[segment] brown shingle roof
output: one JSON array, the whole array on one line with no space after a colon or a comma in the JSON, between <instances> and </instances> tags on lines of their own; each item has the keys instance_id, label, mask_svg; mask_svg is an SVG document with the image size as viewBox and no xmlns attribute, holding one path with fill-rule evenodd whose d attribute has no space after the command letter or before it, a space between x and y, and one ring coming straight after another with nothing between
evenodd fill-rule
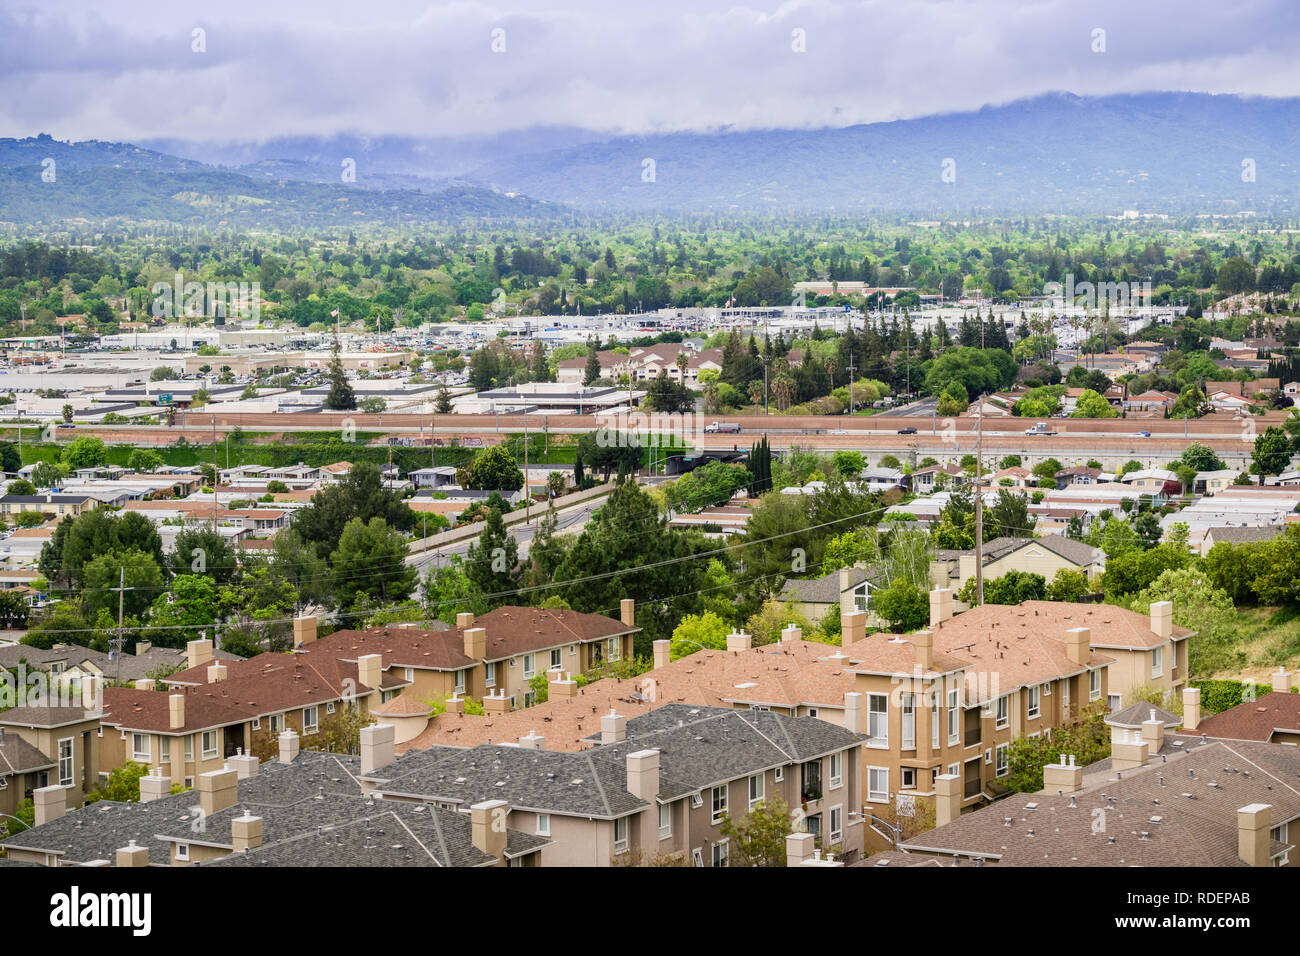
<instances>
[{"instance_id":1,"label":"brown shingle roof","mask_svg":"<svg viewBox=\"0 0 1300 956\"><path fill-rule=\"evenodd\" d=\"M1258 697L1255 701L1245 701L1230 709L1201 721L1193 732L1215 738L1241 740L1270 741L1277 730L1300 733L1300 694L1271 692Z\"/></svg>"}]
</instances>

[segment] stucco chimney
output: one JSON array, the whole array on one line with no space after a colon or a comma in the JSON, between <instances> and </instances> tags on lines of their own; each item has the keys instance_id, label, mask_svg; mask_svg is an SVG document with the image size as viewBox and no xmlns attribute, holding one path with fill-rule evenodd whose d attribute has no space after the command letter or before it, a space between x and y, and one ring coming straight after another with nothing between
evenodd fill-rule
<instances>
[{"instance_id":1,"label":"stucco chimney","mask_svg":"<svg viewBox=\"0 0 1300 956\"><path fill-rule=\"evenodd\" d=\"M1089 627L1075 627L1067 630L1065 643L1068 657L1072 664L1085 667L1091 655L1090 647L1091 635Z\"/></svg>"},{"instance_id":2,"label":"stucco chimney","mask_svg":"<svg viewBox=\"0 0 1300 956\"><path fill-rule=\"evenodd\" d=\"M146 690L151 691L155 689L157 682L151 678L143 678L139 679L136 679L133 683L134 688L138 690Z\"/></svg>"},{"instance_id":3,"label":"stucco chimney","mask_svg":"<svg viewBox=\"0 0 1300 956\"><path fill-rule=\"evenodd\" d=\"M1043 772L1044 791L1050 793L1060 790L1066 793L1073 793L1082 789L1083 781L1083 767L1077 764L1073 755L1069 754L1061 754L1058 763L1046 765Z\"/></svg>"},{"instance_id":4,"label":"stucco chimney","mask_svg":"<svg viewBox=\"0 0 1300 956\"><path fill-rule=\"evenodd\" d=\"M120 848L115 852L115 865L119 867L147 867L149 863L148 847L138 846L133 838L126 847Z\"/></svg>"},{"instance_id":5,"label":"stucco chimney","mask_svg":"<svg viewBox=\"0 0 1300 956\"><path fill-rule=\"evenodd\" d=\"M290 729L286 729L278 737L279 762L283 764L293 763L299 753L299 738L297 733Z\"/></svg>"},{"instance_id":6,"label":"stucco chimney","mask_svg":"<svg viewBox=\"0 0 1300 956\"><path fill-rule=\"evenodd\" d=\"M976 573L976 557L972 554L962 554L958 556L958 567L959 583L964 586L967 581L975 577Z\"/></svg>"},{"instance_id":7,"label":"stucco chimney","mask_svg":"<svg viewBox=\"0 0 1300 956\"><path fill-rule=\"evenodd\" d=\"M1118 727L1112 727L1111 768L1118 773L1146 766L1150 755L1149 745L1140 732Z\"/></svg>"},{"instance_id":8,"label":"stucco chimney","mask_svg":"<svg viewBox=\"0 0 1300 956\"><path fill-rule=\"evenodd\" d=\"M226 665L218 661L215 661L207 667L207 683L214 683L225 680L229 674Z\"/></svg>"},{"instance_id":9,"label":"stucco chimney","mask_svg":"<svg viewBox=\"0 0 1300 956\"><path fill-rule=\"evenodd\" d=\"M933 668L933 634L927 630L915 632L911 637L915 652L915 664L923 673Z\"/></svg>"},{"instance_id":10,"label":"stucco chimney","mask_svg":"<svg viewBox=\"0 0 1300 956\"><path fill-rule=\"evenodd\" d=\"M734 630L726 636L726 648L728 652L736 652L748 650L752 647L752 636L742 630L738 631Z\"/></svg>"},{"instance_id":11,"label":"stucco chimney","mask_svg":"<svg viewBox=\"0 0 1300 956\"><path fill-rule=\"evenodd\" d=\"M1238 851L1240 860L1253 867L1268 867L1271 863L1271 804L1252 803L1237 810L1238 824Z\"/></svg>"},{"instance_id":12,"label":"stucco chimney","mask_svg":"<svg viewBox=\"0 0 1300 956\"><path fill-rule=\"evenodd\" d=\"M608 744L621 742L626 739L627 716L618 714L612 707L610 713L601 717L601 744Z\"/></svg>"},{"instance_id":13,"label":"stucco chimney","mask_svg":"<svg viewBox=\"0 0 1300 956\"><path fill-rule=\"evenodd\" d=\"M185 725L185 696L182 692L169 695L169 729L182 729Z\"/></svg>"},{"instance_id":14,"label":"stucco chimney","mask_svg":"<svg viewBox=\"0 0 1300 956\"><path fill-rule=\"evenodd\" d=\"M1291 693L1293 675L1285 670L1285 666L1279 666L1278 671L1271 675L1271 684L1273 692L1284 693Z\"/></svg>"},{"instance_id":15,"label":"stucco chimney","mask_svg":"<svg viewBox=\"0 0 1300 956\"><path fill-rule=\"evenodd\" d=\"M471 805L472 842L475 848L504 862L504 854L507 842L507 826L509 806L504 800L493 800Z\"/></svg>"},{"instance_id":16,"label":"stucco chimney","mask_svg":"<svg viewBox=\"0 0 1300 956\"><path fill-rule=\"evenodd\" d=\"M246 809L243 814L231 820L232 845L234 852L240 852L261 846L263 838L263 823L262 818L250 815Z\"/></svg>"},{"instance_id":17,"label":"stucco chimney","mask_svg":"<svg viewBox=\"0 0 1300 956\"><path fill-rule=\"evenodd\" d=\"M486 632L484 628L474 627L463 630L463 652L465 656L475 661L479 661L483 659L486 653Z\"/></svg>"},{"instance_id":18,"label":"stucco chimney","mask_svg":"<svg viewBox=\"0 0 1300 956\"><path fill-rule=\"evenodd\" d=\"M854 734L861 734L863 730L864 696L861 692L846 692L844 700L845 717L844 722L845 728Z\"/></svg>"},{"instance_id":19,"label":"stucco chimney","mask_svg":"<svg viewBox=\"0 0 1300 956\"><path fill-rule=\"evenodd\" d=\"M1199 726L1201 715L1201 689L1189 687L1183 689L1183 731L1194 731Z\"/></svg>"},{"instance_id":20,"label":"stucco chimney","mask_svg":"<svg viewBox=\"0 0 1300 956\"><path fill-rule=\"evenodd\" d=\"M383 670L382 654L369 654L359 657L357 662L358 672L358 683L372 690L377 689L381 686Z\"/></svg>"},{"instance_id":21,"label":"stucco chimney","mask_svg":"<svg viewBox=\"0 0 1300 956\"><path fill-rule=\"evenodd\" d=\"M456 619L456 627L462 629L472 628L476 616L471 612L458 612Z\"/></svg>"},{"instance_id":22,"label":"stucco chimney","mask_svg":"<svg viewBox=\"0 0 1300 956\"><path fill-rule=\"evenodd\" d=\"M1173 607L1172 602L1166 601L1151 603L1150 610L1150 623L1151 629L1161 640L1169 640L1172 635L1172 615Z\"/></svg>"},{"instance_id":23,"label":"stucco chimney","mask_svg":"<svg viewBox=\"0 0 1300 956\"><path fill-rule=\"evenodd\" d=\"M510 699L503 687L499 692L494 692L490 691L483 699L483 706L486 714L504 714L510 712Z\"/></svg>"},{"instance_id":24,"label":"stucco chimney","mask_svg":"<svg viewBox=\"0 0 1300 956\"><path fill-rule=\"evenodd\" d=\"M317 640L317 619L313 616L302 616L294 619L294 645L300 648Z\"/></svg>"},{"instance_id":25,"label":"stucco chimney","mask_svg":"<svg viewBox=\"0 0 1300 956\"><path fill-rule=\"evenodd\" d=\"M813 859L815 844L815 836L811 833L791 833L786 838L787 866L801 866L805 861Z\"/></svg>"},{"instance_id":26,"label":"stucco chimney","mask_svg":"<svg viewBox=\"0 0 1300 956\"><path fill-rule=\"evenodd\" d=\"M949 588L936 588L930 592L930 627L936 627L953 616L953 591Z\"/></svg>"},{"instance_id":27,"label":"stucco chimney","mask_svg":"<svg viewBox=\"0 0 1300 956\"><path fill-rule=\"evenodd\" d=\"M671 657L671 641L666 639L661 639L653 642L652 646L653 654L653 668L658 669L666 666L670 663Z\"/></svg>"},{"instance_id":28,"label":"stucco chimney","mask_svg":"<svg viewBox=\"0 0 1300 956\"><path fill-rule=\"evenodd\" d=\"M206 817L235 805L237 801L237 775L235 771L225 769L199 774L197 779L199 799L202 815Z\"/></svg>"},{"instance_id":29,"label":"stucco chimney","mask_svg":"<svg viewBox=\"0 0 1300 956\"><path fill-rule=\"evenodd\" d=\"M361 770L364 775L392 763L395 758L395 726L388 724L376 724L362 728L360 735L361 759Z\"/></svg>"},{"instance_id":30,"label":"stucco chimney","mask_svg":"<svg viewBox=\"0 0 1300 956\"><path fill-rule=\"evenodd\" d=\"M577 696L578 688L577 682L571 679L567 672L562 679L553 680L548 683L548 699L565 698L572 698Z\"/></svg>"},{"instance_id":31,"label":"stucco chimney","mask_svg":"<svg viewBox=\"0 0 1300 956\"><path fill-rule=\"evenodd\" d=\"M660 785L660 754L658 750L648 749L627 754L626 760L627 790L634 796L648 802L654 802L658 796Z\"/></svg>"},{"instance_id":32,"label":"stucco chimney","mask_svg":"<svg viewBox=\"0 0 1300 956\"><path fill-rule=\"evenodd\" d=\"M852 587L852 577L851 568L847 567L843 567L839 569L838 575L839 593L842 595Z\"/></svg>"},{"instance_id":33,"label":"stucco chimney","mask_svg":"<svg viewBox=\"0 0 1300 956\"><path fill-rule=\"evenodd\" d=\"M34 805L35 825L39 826L62 817L66 811L66 794L68 788L56 785L36 789L31 792Z\"/></svg>"},{"instance_id":34,"label":"stucco chimney","mask_svg":"<svg viewBox=\"0 0 1300 956\"><path fill-rule=\"evenodd\" d=\"M854 642L865 639L866 615L864 611L853 611L841 613L841 643L845 648Z\"/></svg>"},{"instance_id":35,"label":"stucco chimney","mask_svg":"<svg viewBox=\"0 0 1300 956\"><path fill-rule=\"evenodd\" d=\"M936 779L935 794L936 826L942 826L955 820L960 816L962 799L961 790L961 778L955 774L941 774Z\"/></svg>"},{"instance_id":36,"label":"stucco chimney","mask_svg":"<svg viewBox=\"0 0 1300 956\"><path fill-rule=\"evenodd\" d=\"M140 778L139 782L140 790L140 803L147 803L169 795L171 791L171 780L169 776L162 773L161 768L155 768L150 774Z\"/></svg>"},{"instance_id":37,"label":"stucco chimney","mask_svg":"<svg viewBox=\"0 0 1300 956\"><path fill-rule=\"evenodd\" d=\"M226 760L226 767L235 771L239 780L248 779L257 775L260 763L259 758L249 753L240 752Z\"/></svg>"},{"instance_id":38,"label":"stucco chimney","mask_svg":"<svg viewBox=\"0 0 1300 956\"><path fill-rule=\"evenodd\" d=\"M143 641L137 641L135 647L134 656L139 657L145 655L152 647L152 642L145 640Z\"/></svg>"},{"instance_id":39,"label":"stucco chimney","mask_svg":"<svg viewBox=\"0 0 1300 956\"><path fill-rule=\"evenodd\" d=\"M1148 745L1148 754L1153 756L1159 753L1162 747L1165 727L1163 722L1157 718L1156 712L1153 707L1150 711L1149 719L1143 722L1141 732Z\"/></svg>"},{"instance_id":40,"label":"stucco chimney","mask_svg":"<svg viewBox=\"0 0 1300 956\"><path fill-rule=\"evenodd\" d=\"M212 660L212 642L207 639L198 639L187 643L186 649L187 655L187 669L201 666L208 663Z\"/></svg>"},{"instance_id":41,"label":"stucco chimney","mask_svg":"<svg viewBox=\"0 0 1300 956\"><path fill-rule=\"evenodd\" d=\"M635 627L635 599L625 598L620 601L620 619L623 624L628 627Z\"/></svg>"},{"instance_id":42,"label":"stucco chimney","mask_svg":"<svg viewBox=\"0 0 1300 956\"><path fill-rule=\"evenodd\" d=\"M524 749L541 750L545 750L545 736L539 735L532 730L530 730L529 734L519 738L519 746Z\"/></svg>"},{"instance_id":43,"label":"stucco chimney","mask_svg":"<svg viewBox=\"0 0 1300 956\"><path fill-rule=\"evenodd\" d=\"M802 641L803 636L801 627L793 624L787 624L780 634L780 643L792 643Z\"/></svg>"}]
</instances>

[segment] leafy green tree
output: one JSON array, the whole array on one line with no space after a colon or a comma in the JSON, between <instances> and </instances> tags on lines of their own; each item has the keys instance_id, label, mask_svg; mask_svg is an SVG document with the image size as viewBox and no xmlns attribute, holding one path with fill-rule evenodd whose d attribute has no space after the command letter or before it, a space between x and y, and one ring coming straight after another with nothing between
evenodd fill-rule
<instances>
[{"instance_id":1,"label":"leafy green tree","mask_svg":"<svg viewBox=\"0 0 1300 956\"><path fill-rule=\"evenodd\" d=\"M352 608L362 595L374 602L389 604L405 600L413 591L417 572L406 564L408 548L405 538L400 532L390 528L383 518L375 517L366 522L358 518L348 521L330 560L335 592L341 607Z\"/></svg>"},{"instance_id":2,"label":"leafy green tree","mask_svg":"<svg viewBox=\"0 0 1300 956\"><path fill-rule=\"evenodd\" d=\"M1119 414L1102 395L1091 389L1084 389L1077 400L1075 409L1071 414L1071 418L1117 418Z\"/></svg>"},{"instance_id":3,"label":"leafy green tree","mask_svg":"<svg viewBox=\"0 0 1300 956\"><path fill-rule=\"evenodd\" d=\"M119 803L138 803L140 799L140 778L148 774L151 768L145 763L130 761L113 770L86 795L86 804L106 800Z\"/></svg>"},{"instance_id":4,"label":"leafy green tree","mask_svg":"<svg viewBox=\"0 0 1300 956\"><path fill-rule=\"evenodd\" d=\"M7 488L7 494L25 496L32 496L36 494L37 490L36 486L31 482L25 479L20 478L10 482Z\"/></svg>"},{"instance_id":5,"label":"leafy green tree","mask_svg":"<svg viewBox=\"0 0 1300 956\"><path fill-rule=\"evenodd\" d=\"M85 468L99 467L106 464L108 459L107 448L102 439L87 435L82 435L72 440L65 448L63 452L63 462L70 471Z\"/></svg>"},{"instance_id":6,"label":"leafy green tree","mask_svg":"<svg viewBox=\"0 0 1300 956\"><path fill-rule=\"evenodd\" d=\"M205 574L219 585L229 582L238 570L239 555L232 543L211 527L190 527L186 526L176 536L173 549L168 555L168 564L174 575Z\"/></svg>"},{"instance_id":7,"label":"leafy green tree","mask_svg":"<svg viewBox=\"0 0 1300 956\"><path fill-rule=\"evenodd\" d=\"M50 488L59 484L65 476L65 472L55 463L43 461L38 463L32 472L32 483L39 488ZM14 494L19 493L13 490L13 483L11 483L9 491Z\"/></svg>"},{"instance_id":8,"label":"leafy green tree","mask_svg":"<svg viewBox=\"0 0 1300 956\"><path fill-rule=\"evenodd\" d=\"M998 781L1012 791L1032 793L1043 790L1043 770L1046 765L1056 763L1061 754L1072 754L1079 765L1086 766L1110 756L1110 727L1104 722L1108 710L1100 703L1089 706L1081 716L1080 722L1073 726L1055 728L1051 736L1020 737L1013 740L1008 749L1008 774Z\"/></svg>"},{"instance_id":9,"label":"leafy green tree","mask_svg":"<svg viewBox=\"0 0 1300 956\"><path fill-rule=\"evenodd\" d=\"M5 441L0 441L0 471L12 474L17 472L23 464L17 448L13 442Z\"/></svg>"},{"instance_id":10,"label":"leafy green tree","mask_svg":"<svg viewBox=\"0 0 1300 956\"><path fill-rule=\"evenodd\" d=\"M134 449L128 457L127 467L130 471L144 473L152 473L163 465L164 461L161 455L149 449Z\"/></svg>"},{"instance_id":11,"label":"leafy green tree","mask_svg":"<svg viewBox=\"0 0 1300 956\"><path fill-rule=\"evenodd\" d=\"M102 610L110 610L115 619L119 608L119 594L114 590L122 584L129 589L122 594L121 603L125 613L138 618L149 608L154 598L163 588L163 574L155 556L134 548L103 553L84 564L82 601L87 613L93 615Z\"/></svg>"},{"instance_id":12,"label":"leafy green tree","mask_svg":"<svg viewBox=\"0 0 1300 956\"><path fill-rule=\"evenodd\" d=\"M1222 470L1226 468L1225 464L1213 450L1198 442L1194 442L1182 452L1181 460L1184 464L1198 472Z\"/></svg>"},{"instance_id":13,"label":"leafy green tree","mask_svg":"<svg viewBox=\"0 0 1300 956\"><path fill-rule=\"evenodd\" d=\"M324 401L325 408L338 411L356 410L357 406L356 394L349 382L341 359L340 344L336 335L333 343L331 360L328 372L331 386Z\"/></svg>"},{"instance_id":14,"label":"leafy green tree","mask_svg":"<svg viewBox=\"0 0 1300 956\"><path fill-rule=\"evenodd\" d=\"M486 599L468 575L464 560L458 555L452 554L446 564L438 564L430 566L424 580L422 590L425 606L430 615L448 623L454 622L458 613L467 612L481 615L490 609Z\"/></svg>"},{"instance_id":15,"label":"leafy green tree","mask_svg":"<svg viewBox=\"0 0 1300 956\"><path fill-rule=\"evenodd\" d=\"M1047 599L1052 601L1069 602L1078 602L1084 595L1093 592L1087 574L1083 570L1065 567L1059 570L1047 587Z\"/></svg>"},{"instance_id":16,"label":"leafy green tree","mask_svg":"<svg viewBox=\"0 0 1300 956\"><path fill-rule=\"evenodd\" d=\"M1017 537L1026 537L1031 534L1033 525L1029 517L1029 498L1023 493L1010 491L1006 489L999 489L995 503L985 511L984 524L986 540L996 536Z\"/></svg>"},{"instance_id":17,"label":"leafy green tree","mask_svg":"<svg viewBox=\"0 0 1300 956\"><path fill-rule=\"evenodd\" d=\"M169 590L153 598L149 623L152 628L174 628L174 630L152 630L149 636L158 646L183 647L189 640L193 640L200 629L212 629L220 620L220 596L218 587L211 578L203 575L184 573L175 577Z\"/></svg>"},{"instance_id":18,"label":"leafy green tree","mask_svg":"<svg viewBox=\"0 0 1300 956\"><path fill-rule=\"evenodd\" d=\"M895 631L902 633L913 631L925 625L928 620L929 608L927 595L905 578L897 578L890 585L877 593L874 601L876 613L890 624Z\"/></svg>"},{"instance_id":19,"label":"leafy green tree","mask_svg":"<svg viewBox=\"0 0 1300 956\"><path fill-rule=\"evenodd\" d=\"M984 600L985 604L1014 605L1031 600L1044 600L1047 595L1047 585L1043 576L1032 572L1023 572L1013 569L1000 576L984 580ZM958 594L961 600L973 604L977 601L975 578L971 578Z\"/></svg>"},{"instance_id":20,"label":"leafy green tree","mask_svg":"<svg viewBox=\"0 0 1300 956\"><path fill-rule=\"evenodd\" d=\"M383 518L389 527L405 532L412 531L419 518L396 493L385 487L377 465L363 462L356 464L342 480L317 492L309 506L298 511L293 527L303 541L315 547L319 556L326 557L334 550L348 521L358 518L367 523L374 517Z\"/></svg>"},{"instance_id":21,"label":"leafy green tree","mask_svg":"<svg viewBox=\"0 0 1300 956\"><path fill-rule=\"evenodd\" d=\"M719 830L728 841L732 857L737 865L751 867L783 867L787 865L786 839L792 833L792 823L789 808L781 799L777 798L770 801L764 800L738 821L727 815L719 825Z\"/></svg>"},{"instance_id":22,"label":"leafy green tree","mask_svg":"<svg viewBox=\"0 0 1300 956\"><path fill-rule=\"evenodd\" d=\"M1281 474L1290 467L1291 455L1290 443L1284 431L1276 426L1269 426L1264 433L1256 438L1252 459L1252 471L1259 476L1259 482L1262 486L1266 476Z\"/></svg>"},{"instance_id":23,"label":"leafy green tree","mask_svg":"<svg viewBox=\"0 0 1300 956\"><path fill-rule=\"evenodd\" d=\"M458 471L458 479L463 487L472 489L516 491L522 488L524 483L524 475L516 463L514 457L504 445L496 445L483 450L474 457L468 466Z\"/></svg>"},{"instance_id":24,"label":"leafy green tree","mask_svg":"<svg viewBox=\"0 0 1300 956\"><path fill-rule=\"evenodd\" d=\"M671 643L671 658L675 660L694 653L702 649L726 649L726 635L731 632L731 627L722 617L711 611L696 615L686 615L672 632Z\"/></svg>"},{"instance_id":25,"label":"leafy green tree","mask_svg":"<svg viewBox=\"0 0 1300 956\"><path fill-rule=\"evenodd\" d=\"M687 473L666 487L665 494L669 505L679 512L687 513L700 511L708 507L726 504L738 491L751 485L754 478L743 466L711 461Z\"/></svg>"}]
</instances>

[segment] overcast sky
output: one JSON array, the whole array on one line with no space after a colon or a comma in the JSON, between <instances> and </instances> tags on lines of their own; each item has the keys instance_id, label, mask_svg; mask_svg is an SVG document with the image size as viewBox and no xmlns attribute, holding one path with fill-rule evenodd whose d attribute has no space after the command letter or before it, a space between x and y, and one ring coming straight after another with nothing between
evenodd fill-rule
<instances>
[{"instance_id":1,"label":"overcast sky","mask_svg":"<svg viewBox=\"0 0 1300 956\"><path fill-rule=\"evenodd\" d=\"M975 108L1060 89L1084 95L1159 90L1186 90L1282 96L1300 94L1300 2L1262 0L987 0L797 0L779 5L714 3L709 0L511 0L432 3L413 0L317 0L296 5L272 0L55 0L6 0L0 12L0 137L49 133L61 139L137 140L161 137L231 142L338 133L428 135L495 133L554 123L619 134L735 128L839 126ZM193 30L205 30L206 52L194 52ZM1095 29L1105 30L1105 52L1093 52ZM492 52L495 29L504 30L504 53ZM806 52L794 52L800 30Z\"/></svg>"}]
</instances>

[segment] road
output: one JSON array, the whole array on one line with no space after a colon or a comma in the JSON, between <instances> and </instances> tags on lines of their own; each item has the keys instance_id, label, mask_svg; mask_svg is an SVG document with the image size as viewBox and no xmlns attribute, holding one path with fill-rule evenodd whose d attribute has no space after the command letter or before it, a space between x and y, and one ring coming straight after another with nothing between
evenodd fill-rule
<instances>
[{"instance_id":1,"label":"road","mask_svg":"<svg viewBox=\"0 0 1300 956\"><path fill-rule=\"evenodd\" d=\"M556 534L579 534L590 519L593 512L608 499L603 497L590 500L557 512ZM454 555L465 557L471 544L477 543L478 537L472 536L448 545L436 551L425 551L407 556L407 564L417 569L421 577L432 563L440 565ZM529 522L510 525L508 531L518 544L518 553L521 561L527 558L531 543L538 530L540 521L545 515L545 506L533 510L534 518Z\"/></svg>"}]
</instances>

